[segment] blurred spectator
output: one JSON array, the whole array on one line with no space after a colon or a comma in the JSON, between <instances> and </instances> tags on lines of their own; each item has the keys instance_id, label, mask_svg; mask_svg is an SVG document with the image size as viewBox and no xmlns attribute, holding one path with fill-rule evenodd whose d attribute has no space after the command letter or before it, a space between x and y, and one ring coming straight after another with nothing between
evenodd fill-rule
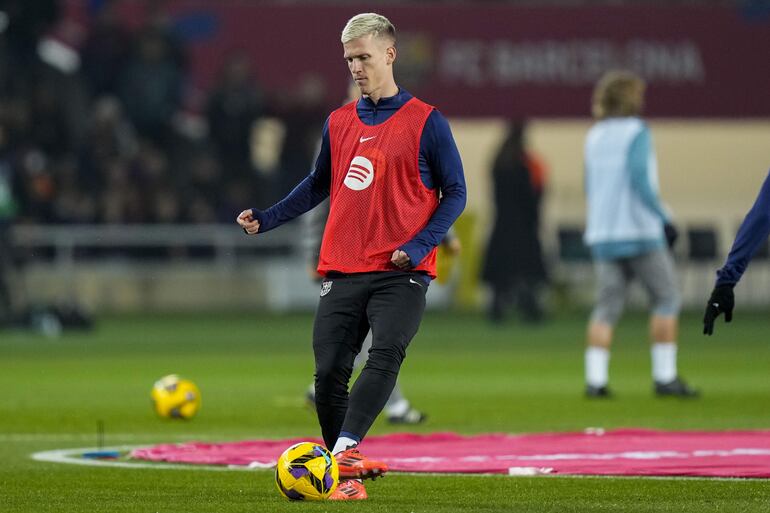
<instances>
[{"instance_id":1,"label":"blurred spectator","mask_svg":"<svg viewBox=\"0 0 770 513\"><path fill-rule=\"evenodd\" d=\"M304 76L293 94L278 99L274 111L286 126L285 144L271 140L278 171L271 175L264 169L257 169L253 160L254 126L266 118L266 95L256 81L249 55L235 51L224 63L220 80L205 103L204 113L210 129L208 139L202 132L192 135L179 129L179 114L184 106L186 54L164 0L151 0L145 3L145 24L135 32L120 17L119 0L96 0L84 8L91 17L80 51L81 68L57 66L55 61L40 59L39 46L41 40L59 31L63 2L55 0L0 0L0 10L7 14L8 26L0 32L0 138L4 147L13 150L2 161L12 163L16 186L17 219L22 223L125 223L228 222L246 200L262 197L265 203L307 174L314 158L317 131L325 119L325 84L316 76ZM196 117L195 108L187 105L189 117Z\"/></svg>"},{"instance_id":2,"label":"blurred spectator","mask_svg":"<svg viewBox=\"0 0 770 513\"><path fill-rule=\"evenodd\" d=\"M7 152L22 146L26 139L30 123L29 117L29 110L26 103L21 98L11 97L0 98L0 126L2 143L0 145L5 147Z\"/></svg>"},{"instance_id":3,"label":"blurred spectator","mask_svg":"<svg viewBox=\"0 0 770 513\"><path fill-rule=\"evenodd\" d=\"M227 58L221 72L220 82L211 93L206 112L211 138L216 146L218 157L223 164L228 175L240 177L252 175L250 143L252 128L256 120L264 115L264 99L263 94L255 80L251 62L246 54L238 51Z\"/></svg>"},{"instance_id":4,"label":"blurred spectator","mask_svg":"<svg viewBox=\"0 0 770 513\"><path fill-rule=\"evenodd\" d=\"M139 35L133 52L119 80L119 95L127 114L141 137L159 144L167 144L171 141L173 117L181 107L182 101L183 71L174 55L164 34L154 29L144 29Z\"/></svg>"},{"instance_id":5,"label":"blurred spectator","mask_svg":"<svg viewBox=\"0 0 770 513\"><path fill-rule=\"evenodd\" d=\"M165 184L149 192L151 193L150 200L152 207L152 221L160 223L178 223L186 221L181 215L182 209L179 196L173 185Z\"/></svg>"},{"instance_id":6,"label":"blurred spectator","mask_svg":"<svg viewBox=\"0 0 770 513\"><path fill-rule=\"evenodd\" d=\"M46 223L55 222L54 202L56 197L56 183L51 168L51 162L41 150L35 148L18 151L18 158L17 162L18 168L17 176L21 182L19 187L20 193L19 201L21 208L21 220L26 221Z\"/></svg>"},{"instance_id":7,"label":"blurred spectator","mask_svg":"<svg viewBox=\"0 0 770 513\"><path fill-rule=\"evenodd\" d=\"M15 264L13 246L11 238L11 227L15 219L17 210L16 191L17 184L14 175L14 165L11 148L7 136L7 131L2 118L0 118L0 326L6 325L13 319L16 305L14 300L12 280L14 273Z\"/></svg>"},{"instance_id":8,"label":"blurred spectator","mask_svg":"<svg viewBox=\"0 0 770 513\"><path fill-rule=\"evenodd\" d=\"M70 148L74 147L76 138L76 130L69 117L67 96L68 90L61 87L65 79L59 76L52 70L42 70L30 91L30 136L32 140L47 155L55 158L67 153Z\"/></svg>"},{"instance_id":9,"label":"blurred spectator","mask_svg":"<svg viewBox=\"0 0 770 513\"><path fill-rule=\"evenodd\" d=\"M188 222L199 223L212 223L226 220L217 218L218 206L222 197L221 187L222 183L222 167L212 152L202 149L192 161L189 175L186 179L187 187L185 197L186 208L185 217Z\"/></svg>"},{"instance_id":10,"label":"blurred spectator","mask_svg":"<svg viewBox=\"0 0 770 513\"><path fill-rule=\"evenodd\" d=\"M116 95L118 91L118 79L128 60L131 46L130 34L120 23L116 9L117 2L111 0L102 3L94 15L89 34L81 50L81 57L83 69L83 74L88 84L91 95L98 97L104 95Z\"/></svg>"},{"instance_id":11,"label":"blurred spectator","mask_svg":"<svg viewBox=\"0 0 770 513\"><path fill-rule=\"evenodd\" d=\"M276 177L276 188L274 201L287 195L310 171L317 153L318 143L318 132L323 126L327 113L326 97L327 93L326 85L322 79L315 75L310 74L301 77L297 89L290 99L289 103L282 106L279 114L285 126L285 132L280 157L279 171Z\"/></svg>"},{"instance_id":12,"label":"blurred spectator","mask_svg":"<svg viewBox=\"0 0 770 513\"><path fill-rule=\"evenodd\" d=\"M168 52L168 58L181 70L186 70L187 66L187 57L186 50L174 24L174 18L169 15L168 6L169 0L146 0L145 3L147 19L146 28L152 31L162 39Z\"/></svg>"},{"instance_id":13,"label":"blurred spectator","mask_svg":"<svg viewBox=\"0 0 770 513\"><path fill-rule=\"evenodd\" d=\"M138 143L132 126L124 114L121 105L115 97L101 97L94 102L91 113L83 146L80 151L80 186L95 196L103 189L106 179L108 165L115 159L126 161L133 159L138 150Z\"/></svg>"},{"instance_id":14,"label":"blurred spectator","mask_svg":"<svg viewBox=\"0 0 770 513\"><path fill-rule=\"evenodd\" d=\"M140 145L135 158L132 162L132 179L138 183L143 200L143 207L142 222L147 223L163 222L167 223L182 222L182 216L179 195L177 191L169 157L161 148L148 142Z\"/></svg>"},{"instance_id":15,"label":"blurred spectator","mask_svg":"<svg viewBox=\"0 0 770 513\"><path fill-rule=\"evenodd\" d=\"M105 187L100 197L100 219L107 223L140 223L146 221L146 199L139 188L138 180L132 178L130 164L116 158L108 164L106 169L107 173Z\"/></svg>"},{"instance_id":16,"label":"blurred spectator","mask_svg":"<svg viewBox=\"0 0 770 513\"><path fill-rule=\"evenodd\" d=\"M270 198L268 179L253 163L251 146L254 127L256 122L265 115L265 96L255 78L252 64L248 56L242 52L235 52L228 56L222 69L220 81L211 94L207 105L206 114L209 126L210 138L214 145L217 157L222 166L223 195L217 208L216 218L223 221L229 220L242 204L242 199L264 198L265 202Z\"/></svg>"},{"instance_id":17,"label":"blurred spectator","mask_svg":"<svg viewBox=\"0 0 770 513\"><path fill-rule=\"evenodd\" d=\"M97 221L97 206L94 195L88 193L88 189L82 185L77 161L73 156L59 160L54 173L57 181L57 191L54 201L54 216L58 223L92 223Z\"/></svg>"},{"instance_id":18,"label":"blurred spectator","mask_svg":"<svg viewBox=\"0 0 770 513\"><path fill-rule=\"evenodd\" d=\"M33 64L39 60L37 52L39 39L58 21L61 14L61 9L57 0L0 0L0 10L7 15L7 27L3 34L7 47L7 56L10 62L10 67L13 71L9 78L23 79L33 68Z\"/></svg>"},{"instance_id":19,"label":"blurred spectator","mask_svg":"<svg viewBox=\"0 0 770 513\"><path fill-rule=\"evenodd\" d=\"M511 303L515 306L525 321L538 322L543 318L543 310L539 298L539 292L547 278L539 237L540 219L540 206L544 185L544 165L527 151L525 137L526 125L522 122L513 122L509 125L507 134L495 158L492 171L495 212L494 224L487 248L483 278L492 288L492 299L489 312L490 319L496 323L503 320Z\"/></svg>"}]
</instances>

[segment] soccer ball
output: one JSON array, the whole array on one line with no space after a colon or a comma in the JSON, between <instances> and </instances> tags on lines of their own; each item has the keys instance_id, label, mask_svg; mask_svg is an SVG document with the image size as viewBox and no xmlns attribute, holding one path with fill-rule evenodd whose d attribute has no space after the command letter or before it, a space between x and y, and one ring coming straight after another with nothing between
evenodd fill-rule
<instances>
[{"instance_id":1,"label":"soccer ball","mask_svg":"<svg viewBox=\"0 0 770 513\"><path fill-rule=\"evenodd\" d=\"M337 487L339 474L338 465L333 455L324 447L318 444L310 442L300 442L286 449L278 459L275 474L276 485L280 493L285 497L291 500L319 500L326 499Z\"/></svg>"},{"instance_id":2,"label":"soccer ball","mask_svg":"<svg viewBox=\"0 0 770 513\"><path fill-rule=\"evenodd\" d=\"M151 396L155 411L160 417L167 418L173 418L190 419L196 414L200 407L201 403L201 398L200 393L197 387L192 381L181 378L177 375L173 374L164 377L155 382L151 392Z\"/></svg>"}]
</instances>

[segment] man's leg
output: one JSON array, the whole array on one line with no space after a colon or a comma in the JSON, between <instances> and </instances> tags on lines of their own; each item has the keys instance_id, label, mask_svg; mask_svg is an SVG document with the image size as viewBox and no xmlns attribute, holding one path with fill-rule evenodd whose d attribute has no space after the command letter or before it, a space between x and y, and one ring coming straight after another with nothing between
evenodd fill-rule
<instances>
[{"instance_id":1,"label":"man's leg","mask_svg":"<svg viewBox=\"0 0 770 513\"><path fill-rule=\"evenodd\" d=\"M523 321L530 323L538 323L543 321L544 314L539 297L540 283L538 278L526 275L516 278L514 288L515 292L517 309Z\"/></svg>"},{"instance_id":2,"label":"man's leg","mask_svg":"<svg viewBox=\"0 0 770 513\"><path fill-rule=\"evenodd\" d=\"M427 285L421 278L412 273L394 273L381 273L373 278L370 298L367 307L367 312L373 335L373 341L367 362L351 391L349 405L342 430L363 438L386 403L395 385L401 364L406 354L406 348L418 330L425 307L425 297Z\"/></svg>"},{"instance_id":3,"label":"man's leg","mask_svg":"<svg viewBox=\"0 0 770 513\"><path fill-rule=\"evenodd\" d=\"M587 330L586 340L585 365L586 395L590 397L606 397L610 395L608 388L608 375L610 352L614 331L614 326L620 317L624 306L626 285L628 276L622 261L607 260L595 262L595 267L597 283L597 294L596 304L591 316Z\"/></svg>"},{"instance_id":4,"label":"man's leg","mask_svg":"<svg viewBox=\"0 0 770 513\"><path fill-rule=\"evenodd\" d=\"M371 329L367 334L362 344L361 350L355 358L354 365L354 369L358 369L362 368L365 364L368 358L369 351L372 346L372 334Z\"/></svg>"},{"instance_id":5,"label":"man's leg","mask_svg":"<svg viewBox=\"0 0 770 513\"><path fill-rule=\"evenodd\" d=\"M698 395L698 391L691 388L679 377L677 367L678 316L681 306L681 297L678 289L674 263L671 254L668 250L663 249L640 256L634 263L634 272L638 276L650 296L652 307L650 318L650 331L652 374L656 394L663 396L693 397Z\"/></svg>"},{"instance_id":6,"label":"man's leg","mask_svg":"<svg viewBox=\"0 0 770 513\"><path fill-rule=\"evenodd\" d=\"M511 289L509 279L502 282L498 281L491 284L492 298L488 315L491 322L498 323L504 321L506 316L510 301Z\"/></svg>"},{"instance_id":7,"label":"man's leg","mask_svg":"<svg viewBox=\"0 0 770 513\"><path fill-rule=\"evenodd\" d=\"M365 364L368 357L368 353L372 343L372 334L369 330L362 344L361 349L355 358L353 367L354 371L363 367ZM309 388L306 395L306 399L311 406L315 409L315 385L313 382Z\"/></svg>"},{"instance_id":8,"label":"man's leg","mask_svg":"<svg viewBox=\"0 0 770 513\"><path fill-rule=\"evenodd\" d=\"M328 448L332 449L339 435L348 407L348 386L352 371L354 359L369 328L366 316L367 283L363 279L352 277L340 277L329 280L333 283L327 294L320 298L314 324L313 337L313 346L315 358L315 395L316 409L324 441Z\"/></svg>"},{"instance_id":9,"label":"man's leg","mask_svg":"<svg viewBox=\"0 0 770 513\"><path fill-rule=\"evenodd\" d=\"M677 367L677 357L678 347L677 343L678 327L678 317L674 315L661 315L653 313L650 317L651 362L652 376L658 395L677 395L692 396L697 395L696 391L688 392L684 389L689 388L679 377ZM674 388L680 391L673 394Z\"/></svg>"},{"instance_id":10,"label":"man's leg","mask_svg":"<svg viewBox=\"0 0 770 513\"><path fill-rule=\"evenodd\" d=\"M424 310L427 285L415 273L389 272L370 275L369 299L366 310L373 335L372 347L366 364L351 390L349 403L340 434L333 451L337 459L341 479L355 479L376 478L389 470L384 462L367 459L356 447L366 434L377 416L382 410L395 384L400 366L405 356L406 348L417 331Z\"/></svg>"},{"instance_id":11,"label":"man's leg","mask_svg":"<svg viewBox=\"0 0 770 513\"><path fill-rule=\"evenodd\" d=\"M424 421L426 417L424 413L412 407L409 401L403 394L397 380L384 408L385 413L389 422L397 424L418 424ZM354 369L359 369L363 367L367 361L372 344L372 333L370 330L363 343L361 350L355 359L354 365Z\"/></svg>"}]
</instances>

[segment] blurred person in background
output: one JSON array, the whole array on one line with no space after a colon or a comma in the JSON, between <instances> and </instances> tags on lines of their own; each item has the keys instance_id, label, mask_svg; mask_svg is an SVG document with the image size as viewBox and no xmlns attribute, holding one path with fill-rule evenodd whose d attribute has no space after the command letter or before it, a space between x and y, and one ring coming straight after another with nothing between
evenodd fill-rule
<instances>
[{"instance_id":1,"label":"blurred person in background","mask_svg":"<svg viewBox=\"0 0 770 513\"><path fill-rule=\"evenodd\" d=\"M118 99L112 96L102 96L93 101L89 118L86 128L86 136L79 150L79 165L82 178L81 186L96 196L104 186L107 165L112 159L133 160L138 152L139 146L133 127L125 115L121 104Z\"/></svg>"},{"instance_id":2,"label":"blurred person in background","mask_svg":"<svg viewBox=\"0 0 770 513\"><path fill-rule=\"evenodd\" d=\"M327 92L325 83L322 78L314 74L306 74L300 78L296 87L292 94L288 95L284 104L277 107L278 114L283 124L285 130L279 158L279 172L275 174L276 199L284 196L307 174L307 170L311 167L318 143L317 127L322 126L328 109L326 98Z\"/></svg>"},{"instance_id":3,"label":"blurred person in background","mask_svg":"<svg viewBox=\"0 0 770 513\"><path fill-rule=\"evenodd\" d=\"M206 116L209 127L210 136L217 150L217 155L226 171L235 178L250 177L255 174L251 162L251 143L252 129L255 122L265 115L265 102L264 95L259 84L256 80L250 58L244 51L237 51L226 57L222 70L219 75L220 80L211 93L206 108Z\"/></svg>"},{"instance_id":4,"label":"blurred person in background","mask_svg":"<svg viewBox=\"0 0 770 513\"><path fill-rule=\"evenodd\" d=\"M219 210L218 206L223 200L223 168L220 162L212 152L204 149L197 152L192 160L189 174L186 178L185 196L188 207L185 213L186 218L197 224L218 222L217 215ZM232 211L227 217L232 220Z\"/></svg>"},{"instance_id":5,"label":"blurred person in background","mask_svg":"<svg viewBox=\"0 0 770 513\"><path fill-rule=\"evenodd\" d=\"M597 83L593 93L592 112L596 121L587 134L584 159L587 208L587 224L584 239L592 254L597 286L596 303L588 324L585 357L586 396L594 398L605 398L611 395L608 382L610 352L615 326L622 314L628 285L634 278L642 282L651 302L650 330L653 389L657 396L695 397L699 393L686 384L677 372L677 350L678 318L681 302L672 254L667 246L675 241L675 232L668 213L661 203L659 195L657 162L649 129L641 117L645 87L643 80L631 72L613 71L604 75Z\"/></svg>"},{"instance_id":6,"label":"blurred person in background","mask_svg":"<svg viewBox=\"0 0 770 513\"><path fill-rule=\"evenodd\" d=\"M539 323L543 317L543 308L540 302L540 292L547 279L539 236L540 222L540 207L545 183L545 168L541 161L526 149L525 122L517 121L509 124L506 136L495 158L492 170L495 216L492 231L487 248L482 278L492 288L492 298L488 316L492 322L501 322L505 318L509 305L513 304L525 322Z\"/></svg>"},{"instance_id":7,"label":"blurred person in background","mask_svg":"<svg viewBox=\"0 0 770 513\"><path fill-rule=\"evenodd\" d=\"M148 27L143 30L136 39L134 48L118 81L118 93L127 115L140 137L162 146L169 144L173 135L172 124L174 117L181 107L184 71L165 34L156 28Z\"/></svg>"},{"instance_id":8,"label":"blurred person in background","mask_svg":"<svg viewBox=\"0 0 770 513\"><path fill-rule=\"evenodd\" d=\"M9 142L8 128L2 116L2 105L0 105L0 328L12 324L18 314L15 296L13 279L16 272L16 263L11 231L16 215L18 206L16 198L17 194L13 156Z\"/></svg>"},{"instance_id":9,"label":"blurred person in background","mask_svg":"<svg viewBox=\"0 0 770 513\"><path fill-rule=\"evenodd\" d=\"M90 194L89 189L83 186L76 158L71 157L58 160L53 173L56 178L57 189L54 201L54 216L58 223L92 223L97 221L97 203L95 195Z\"/></svg>"},{"instance_id":10,"label":"blurred person in background","mask_svg":"<svg viewBox=\"0 0 770 513\"><path fill-rule=\"evenodd\" d=\"M11 81L15 83L15 93L22 93L35 84L41 63L38 51L38 45L41 38L57 23L61 16L62 12L59 0L0 0L0 11L6 15L4 30L0 32L0 38L5 49L8 69L13 71L5 76L0 75L0 81Z\"/></svg>"},{"instance_id":11,"label":"blurred person in background","mask_svg":"<svg viewBox=\"0 0 770 513\"><path fill-rule=\"evenodd\" d=\"M236 220L247 234L263 233L297 217L330 197L330 211L323 237L318 272L324 275L314 327L313 343L316 365L316 409L324 441L336 456L340 470L340 485L330 498L341 500L368 498L361 479L376 477L387 471L387 464L366 458L357 448L390 396L410 342L418 330L425 307L425 293L435 274L436 248L465 206L466 194L462 163L447 121L436 109L417 99L397 85L393 73L396 50L395 27L384 17L371 12L352 17L343 30L341 40L349 70L363 97L332 112L324 126L321 148L313 171L288 196L267 210L251 209L242 211ZM350 391L348 387L355 359L370 328L374 336L367 363Z\"/></svg>"},{"instance_id":12,"label":"blurred person in background","mask_svg":"<svg viewBox=\"0 0 770 513\"><path fill-rule=\"evenodd\" d=\"M210 137L222 168L222 182L223 196L218 215L221 221L232 219L232 214L250 198L254 202L267 203L273 199L270 189L270 181L263 171L257 168L252 159L252 137L255 124L266 115L266 102L265 95L256 79L250 57L243 51L236 51L226 56L219 82L211 93L206 106L206 118L208 123Z\"/></svg>"},{"instance_id":13,"label":"blurred person in background","mask_svg":"<svg viewBox=\"0 0 770 513\"><path fill-rule=\"evenodd\" d=\"M121 21L117 7L119 2L115 0L89 2L92 17L87 37L80 51L83 75L91 95L96 98L106 95L111 96L117 95L120 76L129 59L132 45L132 36Z\"/></svg>"},{"instance_id":14,"label":"blurred person in background","mask_svg":"<svg viewBox=\"0 0 770 513\"><path fill-rule=\"evenodd\" d=\"M131 164L121 159L114 159L106 164L104 171L106 172L104 190L100 196L99 213L100 221L109 224L136 224L146 222L147 200L142 193L139 182L133 174Z\"/></svg>"},{"instance_id":15,"label":"blurred person in background","mask_svg":"<svg viewBox=\"0 0 770 513\"><path fill-rule=\"evenodd\" d=\"M717 277L714 288L707 303L703 321L704 325L703 334L713 335L714 323L720 314L724 313L726 322L731 322L735 302L733 289L737 285L748 266L752 257L770 233L770 171L763 183L754 204L744 219L737 233L725 263L716 273Z\"/></svg>"}]
</instances>

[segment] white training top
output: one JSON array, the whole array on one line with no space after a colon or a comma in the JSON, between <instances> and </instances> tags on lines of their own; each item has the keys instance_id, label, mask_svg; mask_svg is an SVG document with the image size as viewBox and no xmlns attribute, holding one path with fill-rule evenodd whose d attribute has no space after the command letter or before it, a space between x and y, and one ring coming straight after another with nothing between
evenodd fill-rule
<instances>
[{"instance_id":1,"label":"white training top","mask_svg":"<svg viewBox=\"0 0 770 513\"><path fill-rule=\"evenodd\" d=\"M660 240L663 234L663 223L659 214L649 208L633 187L631 169L629 163L629 152L632 142L646 128L642 120L636 117L608 118L598 122L590 129L585 142L585 181L587 204L587 223L584 240L587 245L633 241ZM647 156L647 168L649 183L657 196L659 190L657 164L654 152L651 146Z\"/></svg>"}]
</instances>

